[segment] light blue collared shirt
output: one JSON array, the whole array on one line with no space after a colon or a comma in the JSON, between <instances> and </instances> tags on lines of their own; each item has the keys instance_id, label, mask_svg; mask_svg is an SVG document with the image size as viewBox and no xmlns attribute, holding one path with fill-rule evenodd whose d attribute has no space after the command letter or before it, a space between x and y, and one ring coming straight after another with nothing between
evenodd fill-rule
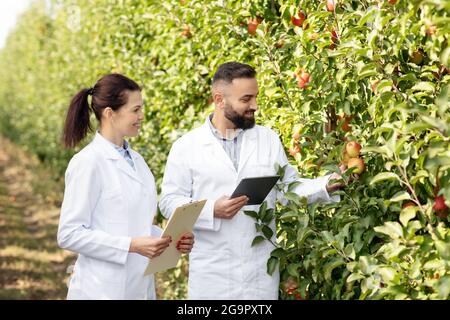
<instances>
[{"instance_id":1,"label":"light blue collared shirt","mask_svg":"<svg viewBox=\"0 0 450 320\"><path fill-rule=\"evenodd\" d=\"M122 147L121 147L113 143L107 139L102 136L105 140L109 142L124 158L130 165L135 171L135 169L134 162L133 162L129 149L129 144L125 139L123 145Z\"/></svg>"},{"instance_id":2,"label":"light blue collared shirt","mask_svg":"<svg viewBox=\"0 0 450 320\"><path fill-rule=\"evenodd\" d=\"M223 137L219 131L214 127L211 121L213 116L213 113L207 117L207 122L212 132L217 139L221 144L227 154L231 160L237 172L239 163L240 155L240 151L242 143L244 130L243 129L227 130L227 137Z\"/></svg>"}]
</instances>

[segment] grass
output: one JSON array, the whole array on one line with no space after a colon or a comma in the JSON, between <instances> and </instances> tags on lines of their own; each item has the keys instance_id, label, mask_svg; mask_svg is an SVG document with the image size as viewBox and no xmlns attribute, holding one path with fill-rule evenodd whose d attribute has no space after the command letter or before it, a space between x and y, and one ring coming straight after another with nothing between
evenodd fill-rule
<instances>
[{"instance_id":1,"label":"grass","mask_svg":"<svg viewBox=\"0 0 450 320\"><path fill-rule=\"evenodd\" d=\"M64 186L62 181L56 181L53 173L39 162L37 158L32 156L0 135L0 288L0 299L65 299L67 292L67 282L70 275L68 271L74 263L76 258L74 254L59 248L56 241L56 236ZM177 268L156 274L157 299L185 299L187 290L187 260L184 256Z\"/></svg>"},{"instance_id":2,"label":"grass","mask_svg":"<svg viewBox=\"0 0 450 320\"><path fill-rule=\"evenodd\" d=\"M0 143L2 147L0 151L0 299L65 299L67 292L67 282L69 275L66 271L69 266L74 263L74 255L59 248L56 242L56 235L59 216L59 201L62 197L62 184L53 179L50 172L40 164L38 160L32 157L3 137L0 137Z\"/></svg>"}]
</instances>

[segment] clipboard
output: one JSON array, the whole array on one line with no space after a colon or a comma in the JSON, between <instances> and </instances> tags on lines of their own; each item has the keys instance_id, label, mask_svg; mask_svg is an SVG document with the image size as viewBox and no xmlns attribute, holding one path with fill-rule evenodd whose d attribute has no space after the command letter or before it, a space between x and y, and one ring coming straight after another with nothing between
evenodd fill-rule
<instances>
[{"instance_id":1,"label":"clipboard","mask_svg":"<svg viewBox=\"0 0 450 320\"><path fill-rule=\"evenodd\" d=\"M257 205L261 204L270 192L280 177L278 174L273 176L248 177L242 179L230 197L233 198L245 195L249 198L247 205Z\"/></svg>"},{"instance_id":2,"label":"clipboard","mask_svg":"<svg viewBox=\"0 0 450 320\"><path fill-rule=\"evenodd\" d=\"M181 236L183 234L187 232L192 232L193 227L199 216L207 200L202 200L183 205L177 208L170 218L161 236L162 237L167 236L171 236L173 241L163 252L162 254L149 260L147 267L144 273L144 276L168 269L176 267L176 266L182 253L176 249L176 242Z\"/></svg>"}]
</instances>

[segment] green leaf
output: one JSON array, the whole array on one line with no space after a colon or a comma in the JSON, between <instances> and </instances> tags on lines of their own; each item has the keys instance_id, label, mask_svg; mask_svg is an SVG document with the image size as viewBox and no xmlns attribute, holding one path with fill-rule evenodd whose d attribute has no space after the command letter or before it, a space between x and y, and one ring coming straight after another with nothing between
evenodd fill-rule
<instances>
[{"instance_id":1,"label":"green leaf","mask_svg":"<svg viewBox=\"0 0 450 320\"><path fill-rule=\"evenodd\" d=\"M281 220L287 220L293 218L297 218L298 216L298 212L290 211L284 213L278 218Z\"/></svg>"},{"instance_id":2,"label":"green leaf","mask_svg":"<svg viewBox=\"0 0 450 320\"><path fill-rule=\"evenodd\" d=\"M407 124L405 128L405 131L409 133L416 133L416 134L427 130L433 127L431 124L424 122L412 122L414 123Z\"/></svg>"},{"instance_id":3,"label":"green leaf","mask_svg":"<svg viewBox=\"0 0 450 320\"><path fill-rule=\"evenodd\" d=\"M396 271L394 268L390 267L380 267L377 271L378 275L379 273L381 277L383 281L383 282L388 283L392 281L395 277L396 273Z\"/></svg>"},{"instance_id":4,"label":"green leaf","mask_svg":"<svg viewBox=\"0 0 450 320\"><path fill-rule=\"evenodd\" d=\"M378 174L374 177L373 177L370 183L370 185L372 185L378 182L385 180L396 180L401 181L398 175L394 173L390 172L383 172Z\"/></svg>"},{"instance_id":5,"label":"green leaf","mask_svg":"<svg viewBox=\"0 0 450 320\"><path fill-rule=\"evenodd\" d=\"M274 249L271 253L271 256L274 257L281 258L285 256L286 255L286 251L282 248L278 248Z\"/></svg>"},{"instance_id":6,"label":"green leaf","mask_svg":"<svg viewBox=\"0 0 450 320\"><path fill-rule=\"evenodd\" d=\"M375 231L381 233L388 235L390 238L395 239L402 238L403 236L403 231L402 227L399 223L390 221L386 222L385 222L383 226L378 226L374 228Z\"/></svg>"},{"instance_id":7,"label":"green leaf","mask_svg":"<svg viewBox=\"0 0 450 320\"><path fill-rule=\"evenodd\" d=\"M267 273L270 275L272 275L274 271L275 271L277 267L279 262L278 258L272 256L268 259L267 264Z\"/></svg>"},{"instance_id":8,"label":"green leaf","mask_svg":"<svg viewBox=\"0 0 450 320\"><path fill-rule=\"evenodd\" d=\"M438 288L439 295L441 299L448 299L448 298L450 294L450 276L448 275L444 275L446 276L441 277L439 281Z\"/></svg>"},{"instance_id":9,"label":"green leaf","mask_svg":"<svg viewBox=\"0 0 450 320\"><path fill-rule=\"evenodd\" d=\"M423 268L423 269L430 270L436 270L441 269L445 267L445 261L441 259L434 259L424 263Z\"/></svg>"},{"instance_id":10,"label":"green leaf","mask_svg":"<svg viewBox=\"0 0 450 320\"><path fill-rule=\"evenodd\" d=\"M265 240L266 239L262 236L258 235L259 236L256 236L253 240L251 244L252 247Z\"/></svg>"},{"instance_id":11,"label":"green leaf","mask_svg":"<svg viewBox=\"0 0 450 320\"><path fill-rule=\"evenodd\" d=\"M363 274L368 275L372 274L372 273L375 268L374 262L375 264L374 258L373 258L369 256L360 256L359 261L359 265L360 269Z\"/></svg>"},{"instance_id":12,"label":"green leaf","mask_svg":"<svg viewBox=\"0 0 450 320\"><path fill-rule=\"evenodd\" d=\"M303 245L304 242L309 236L314 234L314 231L309 228L302 228L298 230L297 237L297 242L299 247Z\"/></svg>"},{"instance_id":13,"label":"green leaf","mask_svg":"<svg viewBox=\"0 0 450 320\"><path fill-rule=\"evenodd\" d=\"M287 266L287 270L289 274L290 275L294 277L299 277L299 273L298 269L300 268L301 264L302 263L292 263Z\"/></svg>"},{"instance_id":14,"label":"green leaf","mask_svg":"<svg viewBox=\"0 0 450 320\"><path fill-rule=\"evenodd\" d=\"M450 260L450 243L447 243L441 240L436 240L435 243L436 248L442 258L446 260Z\"/></svg>"},{"instance_id":15,"label":"green leaf","mask_svg":"<svg viewBox=\"0 0 450 320\"><path fill-rule=\"evenodd\" d=\"M416 214L416 211L419 209L416 207L410 206L412 207L407 207L401 210L400 217L399 219L402 224L402 225L406 227L408 223L411 219L415 218Z\"/></svg>"},{"instance_id":16,"label":"green leaf","mask_svg":"<svg viewBox=\"0 0 450 320\"><path fill-rule=\"evenodd\" d=\"M357 273L352 273L346 280L347 283L354 282L352 281L357 281L365 278L365 276L361 274Z\"/></svg>"},{"instance_id":17,"label":"green leaf","mask_svg":"<svg viewBox=\"0 0 450 320\"><path fill-rule=\"evenodd\" d=\"M251 217L255 219L258 219L258 213L254 211L244 211L244 215L245 213L246 215Z\"/></svg>"},{"instance_id":18,"label":"green leaf","mask_svg":"<svg viewBox=\"0 0 450 320\"><path fill-rule=\"evenodd\" d=\"M352 243L350 243L345 247L344 252L347 256L348 257L353 260L355 259L356 255L354 247Z\"/></svg>"},{"instance_id":19,"label":"green leaf","mask_svg":"<svg viewBox=\"0 0 450 320\"><path fill-rule=\"evenodd\" d=\"M291 201L298 205L300 205L300 198L298 194L291 192L287 192L283 194L286 199Z\"/></svg>"},{"instance_id":20,"label":"green leaf","mask_svg":"<svg viewBox=\"0 0 450 320\"><path fill-rule=\"evenodd\" d=\"M435 86L433 83L429 82L419 82L418 84L414 85L411 89L411 90L416 91L421 91L434 92L435 88Z\"/></svg>"},{"instance_id":21,"label":"green leaf","mask_svg":"<svg viewBox=\"0 0 450 320\"><path fill-rule=\"evenodd\" d=\"M266 211L265 215L261 217L262 222L267 224L271 222L273 219L274 215L274 211L273 209L270 209L266 210Z\"/></svg>"},{"instance_id":22,"label":"green leaf","mask_svg":"<svg viewBox=\"0 0 450 320\"><path fill-rule=\"evenodd\" d=\"M270 240L273 235L273 231L269 226L265 225L263 225L262 228L262 232L267 239Z\"/></svg>"},{"instance_id":23,"label":"green leaf","mask_svg":"<svg viewBox=\"0 0 450 320\"><path fill-rule=\"evenodd\" d=\"M266 213L267 207L267 201L264 201L260 207L259 209L259 213L258 214L261 220L262 220Z\"/></svg>"},{"instance_id":24,"label":"green leaf","mask_svg":"<svg viewBox=\"0 0 450 320\"><path fill-rule=\"evenodd\" d=\"M331 280L332 272L334 269L340 266L345 264L345 261L340 257L336 258L333 258L330 262L326 263L323 267L324 276L325 280L329 281Z\"/></svg>"},{"instance_id":25,"label":"green leaf","mask_svg":"<svg viewBox=\"0 0 450 320\"><path fill-rule=\"evenodd\" d=\"M411 198L410 194L408 192L404 191L399 191L389 200L392 202L397 202L405 200L410 200Z\"/></svg>"}]
</instances>

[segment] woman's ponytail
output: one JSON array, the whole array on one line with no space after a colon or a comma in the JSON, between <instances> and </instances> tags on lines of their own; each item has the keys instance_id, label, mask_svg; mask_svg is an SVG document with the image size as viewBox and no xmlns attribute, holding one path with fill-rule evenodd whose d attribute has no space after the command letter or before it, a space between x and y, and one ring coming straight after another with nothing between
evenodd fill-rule
<instances>
[{"instance_id":1,"label":"woman's ponytail","mask_svg":"<svg viewBox=\"0 0 450 320\"><path fill-rule=\"evenodd\" d=\"M74 96L70 104L65 123L63 137L63 143L68 148L72 148L77 145L80 141L84 139L88 132L92 130L90 120L90 111L93 111L97 120L101 123L102 114L104 109L108 107L114 111L118 110L128 102L128 91L141 91L140 86L134 81L121 74L112 73L104 76L98 80L92 88L82 90ZM92 95L91 107L89 107L88 99L88 95Z\"/></svg>"},{"instance_id":2,"label":"woman's ponytail","mask_svg":"<svg viewBox=\"0 0 450 320\"><path fill-rule=\"evenodd\" d=\"M63 138L63 142L66 148L72 148L76 146L87 134L91 130L90 115L90 109L88 101L88 97L92 92L92 88L86 88L77 93L72 99L68 110L65 122L64 129Z\"/></svg>"}]
</instances>

